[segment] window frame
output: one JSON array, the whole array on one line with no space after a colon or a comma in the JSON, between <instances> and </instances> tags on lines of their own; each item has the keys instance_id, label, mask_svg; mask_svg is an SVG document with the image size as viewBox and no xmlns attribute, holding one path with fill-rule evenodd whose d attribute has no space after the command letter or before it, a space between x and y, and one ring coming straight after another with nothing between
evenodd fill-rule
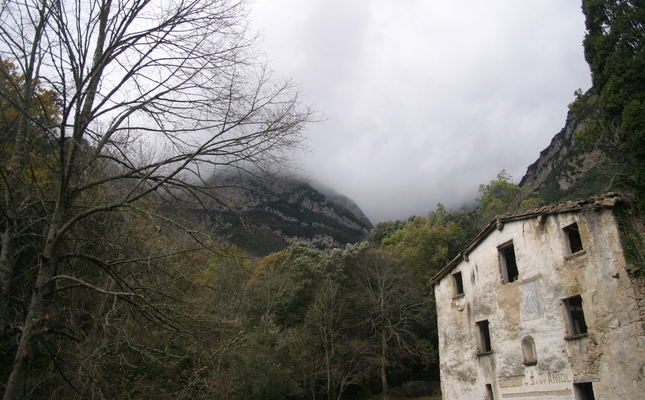
<instances>
[{"instance_id":1,"label":"window frame","mask_svg":"<svg viewBox=\"0 0 645 400\"><path fill-rule=\"evenodd\" d=\"M568 225L563 228L564 235L566 239L567 245L567 250L569 255L577 254L585 251L585 249L583 245L579 229L577 222Z\"/></svg>"},{"instance_id":2,"label":"window frame","mask_svg":"<svg viewBox=\"0 0 645 400\"><path fill-rule=\"evenodd\" d=\"M490 332L490 324L488 320L482 320L476 322L477 329L478 335L477 339L478 347L478 355L484 355L492 353L492 342Z\"/></svg>"},{"instance_id":3,"label":"window frame","mask_svg":"<svg viewBox=\"0 0 645 400\"><path fill-rule=\"evenodd\" d=\"M456 297L464 295L465 293L463 281L463 275L460 270L452 274L453 283L454 287L454 296Z\"/></svg>"},{"instance_id":4,"label":"window frame","mask_svg":"<svg viewBox=\"0 0 645 400\"><path fill-rule=\"evenodd\" d=\"M566 339L575 339L587 336L588 334L588 325L584 313L583 300L581 295L577 295L562 299L562 302L566 319L567 335ZM575 304L571 304L573 299Z\"/></svg>"},{"instance_id":5,"label":"window frame","mask_svg":"<svg viewBox=\"0 0 645 400\"><path fill-rule=\"evenodd\" d=\"M501 268L502 276L502 280L504 284L512 283L513 282L519 280L519 269L517 263L517 258L515 253L513 239L498 246L497 247ZM512 257L508 256L512 255Z\"/></svg>"}]
</instances>

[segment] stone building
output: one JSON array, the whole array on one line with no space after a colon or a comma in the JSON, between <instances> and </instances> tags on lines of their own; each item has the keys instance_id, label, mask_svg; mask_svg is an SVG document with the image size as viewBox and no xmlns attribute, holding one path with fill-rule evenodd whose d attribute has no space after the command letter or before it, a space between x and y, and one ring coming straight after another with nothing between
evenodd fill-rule
<instances>
[{"instance_id":1,"label":"stone building","mask_svg":"<svg viewBox=\"0 0 645 400\"><path fill-rule=\"evenodd\" d=\"M469 246L431 280L435 292L438 322L440 364L443 399L536 399L543 400L566 399L645 399L645 291L642 278L634 277L625 261L614 211L621 200L610 194L600 198L568 203L500 217L488 225Z\"/></svg>"}]
</instances>

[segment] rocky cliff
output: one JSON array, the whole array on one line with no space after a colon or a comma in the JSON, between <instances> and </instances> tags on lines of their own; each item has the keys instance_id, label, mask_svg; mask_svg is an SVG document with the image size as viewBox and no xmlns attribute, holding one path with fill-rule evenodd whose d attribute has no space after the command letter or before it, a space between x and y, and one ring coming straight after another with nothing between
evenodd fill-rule
<instances>
[{"instance_id":1,"label":"rocky cliff","mask_svg":"<svg viewBox=\"0 0 645 400\"><path fill-rule=\"evenodd\" d=\"M570 200L575 200L589 197L607 190L609 186L609 178L602 172L600 164L600 154L596 151L582 151L575 146L575 133L583 127L583 123L575 120L568 116L564 127L559 133L555 135L548 147L541 152L539 158L527 168L527 172L521 180L519 185L524 189L524 193L539 191L539 197L547 204L555 204Z\"/></svg>"},{"instance_id":2,"label":"rocky cliff","mask_svg":"<svg viewBox=\"0 0 645 400\"><path fill-rule=\"evenodd\" d=\"M227 208L211 200L208 205L213 229L217 234L255 256L264 256L272 252L279 251L294 243L301 242L322 250L326 250L363 240L372 227L371 222L351 199L327 189L316 189L306 182L282 182L263 183L247 181L243 188L230 186L225 189L218 190L218 197L231 208Z\"/></svg>"}]
</instances>

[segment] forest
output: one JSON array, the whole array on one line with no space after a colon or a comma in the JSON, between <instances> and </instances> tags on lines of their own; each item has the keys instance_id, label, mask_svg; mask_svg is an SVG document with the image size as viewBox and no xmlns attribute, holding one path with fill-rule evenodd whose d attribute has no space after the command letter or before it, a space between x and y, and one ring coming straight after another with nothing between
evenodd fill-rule
<instances>
[{"instance_id":1,"label":"forest","mask_svg":"<svg viewBox=\"0 0 645 400\"><path fill-rule=\"evenodd\" d=\"M396 394L405 382L438 382L437 328L429 279L458 254L495 215L543 205L539 193L515 184L505 170L489 183L480 185L477 211L448 211L441 204L426 216L378 223L362 241L324 252L297 243L262 258L252 257L216 233L212 225L226 225L210 203L236 214L225 194L232 189L258 191L257 182L282 182L292 180L293 154L303 149L304 128L321 117L300 102L297 86L276 77L257 55L254 36L246 24L247 4L236 0L159 2L143 0L4 1L0 9L0 387L4 400L68 398L73 399L357 399ZM570 112L588 123L578 136L581 146L602 150L615 182L643 209L643 112L642 7L627 1L583 1L588 26L584 52L592 68L595 90L578 94ZM187 210L202 209L199 219Z\"/></svg>"}]
</instances>

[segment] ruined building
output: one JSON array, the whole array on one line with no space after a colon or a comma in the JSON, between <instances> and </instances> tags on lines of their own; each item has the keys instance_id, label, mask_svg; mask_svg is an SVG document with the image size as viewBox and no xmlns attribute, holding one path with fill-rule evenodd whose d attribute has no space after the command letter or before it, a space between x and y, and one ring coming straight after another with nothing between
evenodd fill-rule
<instances>
[{"instance_id":1,"label":"ruined building","mask_svg":"<svg viewBox=\"0 0 645 400\"><path fill-rule=\"evenodd\" d=\"M543 400L566 399L645 399L645 281L631 270L624 257L615 212L621 200L613 194L599 198L568 203L500 217L488 225L469 246L431 280L435 292L439 332L439 347L443 400L464 399L536 399Z\"/></svg>"}]
</instances>

